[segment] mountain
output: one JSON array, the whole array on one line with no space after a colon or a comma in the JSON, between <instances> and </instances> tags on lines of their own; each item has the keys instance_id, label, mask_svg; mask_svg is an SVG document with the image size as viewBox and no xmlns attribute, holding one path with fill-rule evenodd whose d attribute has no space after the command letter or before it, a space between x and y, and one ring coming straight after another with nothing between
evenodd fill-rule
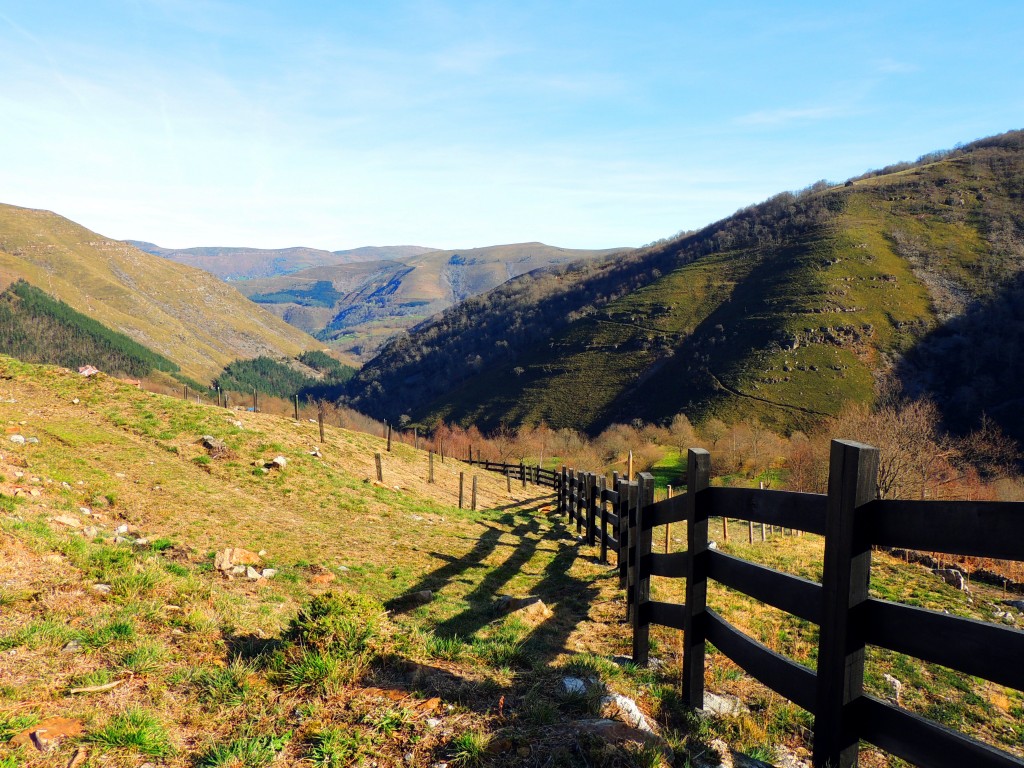
<instances>
[{"instance_id":1,"label":"mountain","mask_svg":"<svg viewBox=\"0 0 1024 768\"><path fill-rule=\"evenodd\" d=\"M296 247L280 249L263 249L243 247L199 247L183 249L169 249L144 241L127 240L127 243L148 253L205 270L225 280L238 280L270 277L287 274L311 267L413 257L435 249L411 245L375 247L367 246L348 250L330 251L304 247Z\"/></svg>"},{"instance_id":2,"label":"mountain","mask_svg":"<svg viewBox=\"0 0 1024 768\"><path fill-rule=\"evenodd\" d=\"M583 250L565 249L534 242L457 250L434 251L403 258L310 268L286 276L236 282L239 290L287 321L329 343L340 351L367 358L388 338L467 298L484 292L510 279L533 270L583 259L595 259L621 252L625 249Z\"/></svg>"},{"instance_id":3,"label":"mountain","mask_svg":"<svg viewBox=\"0 0 1024 768\"><path fill-rule=\"evenodd\" d=\"M208 382L232 360L260 356L293 357L305 350L323 346L305 334L249 302L233 288L204 271L150 255L120 241L108 239L54 213L0 204L0 289L22 279L74 309L176 363L186 375Z\"/></svg>"},{"instance_id":4,"label":"mountain","mask_svg":"<svg viewBox=\"0 0 1024 768\"><path fill-rule=\"evenodd\" d=\"M949 417L960 404L959 424L968 425L987 413L1015 436L1024 437L1019 397L1018 357L1023 335L1020 276L1024 268L1024 133L1019 130L873 172L836 186L821 182L797 194L784 193L700 230L603 262L570 265L526 275L455 307L407 336L394 339L350 382L349 403L386 419L405 413L418 419L472 422L483 428L543 420L553 426L598 430L615 421L662 421L681 411L693 418L758 419L779 429L803 429L838 411L846 401L871 402L878 378L893 378L914 394L933 394Z\"/></svg>"}]
</instances>

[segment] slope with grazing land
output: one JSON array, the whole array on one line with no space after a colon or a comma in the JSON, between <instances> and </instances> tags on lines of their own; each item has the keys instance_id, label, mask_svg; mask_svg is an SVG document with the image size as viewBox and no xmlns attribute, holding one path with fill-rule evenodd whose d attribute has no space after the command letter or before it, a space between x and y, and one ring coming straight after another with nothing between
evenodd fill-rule
<instances>
[{"instance_id":1,"label":"slope with grazing land","mask_svg":"<svg viewBox=\"0 0 1024 768\"><path fill-rule=\"evenodd\" d=\"M145 241L126 240L127 243L143 251L177 262L202 269L224 280L242 280L273 277L315 267L408 258L435 250L427 247L407 245L403 246L368 246L346 250L332 251L303 247L275 249L265 249L241 247L197 247L182 249L165 248Z\"/></svg>"},{"instance_id":2,"label":"slope with grazing land","mask_svg":"<svg viewBox=\"0 0 1024 768\"><path fill-rule=\"evenodd\" d=\"M453 420L492 429L500 423L544 422L594 431L614 421L666 421L682 410L693 418L756 419L779 429L802 429L839 410L846 401L871 402L877 377L892 375L895 363L906 360L901 375L921 392L933 392L949 407L949 392L963 385L951 379L941 354L908 355L929 334L937 334L932 349L948 348L960 317L992 304L1006 320L995 346L1006 356L1022 332L1011 285L1024 266L1024 132L1013 132L861 177L836 187L821 182L797 195L783 194L703 229L602 264L558 269L520 279L447 311L443 316L390 343L351 382L350 403L379 417ZM980 387L961 423L970 425L985 410L1004 419L1006 428L1022 433L1008 394L994 386ZM994 349L977 367L994 370L1000 358Z\"/></svg>"},{"instance_id":3,"label":"slope with grazing land","mask_svg":"<svg viewBox=\"0 0 1024 768\"><path fill-rule=\"evenodd\" d=\"M598 260L626 249L580 250L559 248L539 243L524 243L460 250L434 251L409 257L395 256L389 260L313 268L282 277L236 283L238 289L287 321L327 342L340 351L366 359L388 338L465 299L485 292L510 279L531 271L579 260Z\"/></svg>"},{"instance_id":4,"label":"slope with grazing land","mask_svg":"<svg viewBox=\"0 0 1024 768\"><path fill-rule=\"evenodd\" d=\"M715 652L709 653L708 690L739 695L751 710L699 721L680 705L677 633L655 629L653 651L665 663L648 671L612 661L630 647L616 571L600 565L551 512L551 495L534 487L506 490L504 478L479 473L477 512L457 509L459 473L477 471L451 459L435 462L437 484L427 485L425 453L398 444L389 455L379 438L329 427L321 446L315 424L205 406L140 391L102 375L87 380L70 372L0 358L0 419L26 442L4 441L0 454L0 742L0 765L64 768L73 760L122 768L152 762L170 766L376 765L664 766L661 749L672 749L677 766L729 745L768 760L784 752L803 754L807 715L752 682ZM901 677L904 705L1004 746L1020 747L1022 695L894 655L869 659L868 687L884 695L886 672ZM879 554L871 584L883 596L992 621L997 597L977 588L970 599L921 569ZM808 664L815 639L808 626L745 603L723 589L712 588L708 604L769 646ZM764 545L722 544L733 553L813 578L820 571L820 538L776 537ZM594 724L605 688L634 698L665 741L641 737L620 722L614 731ZM52 752L6 743L46 723L51 728ZM497 596L539 596L552 613L536 607L501 615ZM653 580L656 598L680 600L680 584ZM600 681L585 693L567 692L564 675ZM375 451L383 454L384 484L372 482ZM54 718L63 717L72 735L56 740ZM884 755L864 754L861 765L887 766Z\"/></svg>"},{"instance_id":5,"label":"slope with grazing land","mask_svg":"<svg viewBox=\"0 0 1024 768\"><path fill-rule=\"evenodd\" d=\"M208 273L144 253L120 241L109 240L51 212L0 205L0 288L22 279L87 316L176 363L186 375L209 382L230 360L261 355L292 356L321 345L302 332L252 304L232 288Z\"/></svg>"}]
</instances>

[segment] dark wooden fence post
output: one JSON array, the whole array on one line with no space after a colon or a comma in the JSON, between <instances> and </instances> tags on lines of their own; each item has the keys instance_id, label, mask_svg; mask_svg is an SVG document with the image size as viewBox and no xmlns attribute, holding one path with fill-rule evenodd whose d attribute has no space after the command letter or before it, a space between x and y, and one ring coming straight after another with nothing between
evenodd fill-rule
<instances>
[{"instance_id":1,"label":"dark wooden fence post","mask_svg":"<svg viewBox=\"0 0 1024 768\"><path fill-rule=\"evenodd\" d=\"M525 465L523 462L520 462L520 472L522 487L525 489L527 485L527 478L526 474Z\"/></svg>"},{"instance_id":2,"label":"dark wooden fence post","mask_svg":"<svg viewBox=\"0 0 1024 768\"><path fill-rule=\"evenodd\" d=\"M471 508L474 512L477 508L477 477L475 474L472 479L471 498Z\"/></svg>"},{"instance_id":3,"label":"dark wooden fence post","mask_svg":"<svg viewBox=\"0 0 1024 768\"><path fill-rule=\"evenodd\" d=\"M322 405L318 410L318 424L320 440L321 445L325 441L324 426L324 411Z\"/></svg>"},{"instance_id":4,"label":"dark wooden fence post","mask_svg":"<svg viewBox=\"0 0 1024 768\"><path fill-rule=\"evenodd\" d=\"M375 464L377 480L379 482L383 482L382 467L382 459L381 455L378 451L375 455Z\"/></svg>"},{"instance_id":5,"label":"dark wooden fence post","mask_svg":"<svg viewBox=\"0 0 1024 768\"><path fill-rule=\"evenodd\" d=\"M607 565L608 559L608 535L607 531L608 521L608 511L604 496L607 480L603 474L599 479L597 492L600 512L599 523L600 527L599 531L600 539L600 562Z\"/></svg>"},{"instance_id":6,"label":"dark wooden fence post","mask_svg":"<svg viewBox=\"0 0 1024 768\"><path fill-rule=\"evenodd\" d=\"M571 524L575 510L574 506L575 502L576 482L576 475L574 467L568 470L568 483L566 491L566 512L567 522Z\"/></svg>"},{"instance_id":7,"label":"dark wooden fence post","mask_svg":"<svg viewBox=\"0 0 1024 768\"><path fill-rule=\"evenodd\" d=\"M710 485L711 459L709 452L702 449L690 449L688 453L686 506L687 536L687 550L685 600L682 699L684 704L696 709L703 709L706 617L708 518L697 502L697 495Z\"/></svg>"},{"instance_id":8,"label":"dark wooden fence post","mask_svg":"<svg viewBox=\"0 0 1024 768\"><path fill-rule=\"evenodd\" d=\"M388 424L387 429L387 445L386 449L389 453L392 449L392 428L391 424Z\"/></svg>"},{"instance_id":9,"label":"dark wooden fence post","mask_svg":"<svg viewBox=\"0 0 1024 768\"><path fill-rule=\"evenodd\" d=\"M576 478L576 496L574 513L576 521L576 531L578 536L585 531L586 511L586 495L587 473L583 472L578 472Z\"/></svg>"},{"instance_id":10,"label":"dark wooden fence post","mask_svg":"<svg viewBox=\"0 0 1024 768\"><path fill-rule=\"evenodd\" d=\"M856 702L862 695L865 653L863 634L856 625L853 612L868 599L871 550L868 537L863 534L863 519L858 519L857 508L875 499L877 494L878 452L876 448L851 441L833 440L831 445L822 587L822 618L818 649L817 682L812 761L815 768L851 768L858 763L858 724L856 720Z\"/></svg>"},{"instance_id":11,"label":"dark wooden fence post","mask_svg":"<svg viewBox=\"0 0 1024 768\"><path fill-rule=\"evenodd\" d=\"M188 399L188 386L184 384L183 391L183 400L187 401Z\"/></svg>"},{"instance_id":12,"label":"dark wooden fence post","mask_svg":"<svg viewBox=\"0 0 1024 768\"><path fill-rule=\"evenodd\" d=\"M639 489L636 481L626 481L626 488L627 497L626 524L624 535L627 547L626 554L626 583L627 621L632 622L634 610L637 553L636 544L637 508L639 496Z\"/></svg>"},{"instance_id":13,"label":"dark wooden fence post","mask_svg":"<svg viewBox=\"0 0 1024 768\"><path fill-rule=\"evenodd\" d=\"M644 575L640 567L645 558L652 553L653 529L643 530L644 510L654 503L654 478L651 473L643 472L638 475L639 496L636 517L636 577L634 586L635 592L633 618L633 646L632 653L633 663L642 666L647 666L649 658L649 636L650 626L647 605L650 599L650 574Z\"/></svg>"},{"instance_id":14,"label":"dark wooden fence post","mask_svg":"<svg viewBox=\"0 0 1024 768\"><path fill-rule=\"evenodd\" d=\"M297 421L299 420L299 396L297 393L294 397L294 420Z\"/></svg>"},{"instance_id":15,"label":"dark wooden fence post","mask_svg":"<svg viewBox=\"0 0 1024 768\"><path fill-rule=\"evenodd\" d=\"M254 387L253 392L253 413L258 412L258 392Z\"/></svg>"},{"instance_id":16,"label":"dark wooden fence post","mask_svg":"<svg viewBox=\"0 0 1024 768\"><path fill-rule=\"evenodd\" d=\"M505 472L506 480L506 485L507 493L511 493L511 469L506 468Z\"/></svg>"},{"instance_id":17,"label":"dark wooden fence post","mask_svg":"<svg viewBox=\"0 0 1024 768\"><path fill-rule=\"evenodd\" d=\"M597 477L595 473L588 473L587 478L587 509L586 513L587 529L587 542L588 546L594 546L596 543L596 523L598 500L597 496L598 492Z\"/></svg>"},{"instance_id":18,"label":"dark wooden fence post","mask_svg":"<svg viewBox=\"0 0 1024 768\"><path fill-rule=\"evenodd\" d=\"M431 449L428 453L428 483L432 484L435 482L434 471L434 454Z\"/></svg>"},{"instance_id":19,"label":"dark wooden fence post","mask_svg":"<svg viewBox=\"0 0 1024 768\"><path fill-rule=\"evenodd\" d=\"M460 472L459 477L459 508L462 509L464 508L464 472Z\"/></svg>"}]
</instances>

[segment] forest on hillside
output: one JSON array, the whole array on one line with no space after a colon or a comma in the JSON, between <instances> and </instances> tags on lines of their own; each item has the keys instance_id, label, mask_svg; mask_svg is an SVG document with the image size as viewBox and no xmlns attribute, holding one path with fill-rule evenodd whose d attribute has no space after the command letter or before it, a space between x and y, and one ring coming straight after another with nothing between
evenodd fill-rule
<instances>
[{"instance_id":1,"label":"forest on hillside","mask_svg":"<svg viewBox=\"0 0 1024 768\"><path fill-rule=\"evenodd\" d=\"M175 373L180 370L176 364L125 335L115 331L73 309L63 302L55 299L23 280L18 280L0 294L0 353L29 362L57 365L73 369L90 364L105 372L137 378L146 376L155 370Z\"/></svg>"}]
</instances>

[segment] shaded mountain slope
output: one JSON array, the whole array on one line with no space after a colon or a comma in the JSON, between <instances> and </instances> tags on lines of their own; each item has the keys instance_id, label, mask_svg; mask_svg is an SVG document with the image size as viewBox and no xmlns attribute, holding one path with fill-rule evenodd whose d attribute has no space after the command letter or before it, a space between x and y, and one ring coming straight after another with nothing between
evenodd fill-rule
<instances>
[{"instance_id":1,"label":"shaded mountain slope","mask_svg":"<svg viewBox=\"0 0 1024 768\"><path fill-rule=\"evenodd\" d=\"M124 334L179 365L184 373L208 382L231 360L263 355L292 357L318 345L316 340L252 304L231 287L206 272L147 254L120 241L110 240L52 212L0 205L0 287L23 279L111 329Z\"/></svg>"},{"instance_id":2,"label":"shaded mountain slope","mask_svg":"<svg viewBox=\"0 0 1024 768\"><path fill-rule=\"evenodd\" d=\"M664 420L683 410L694 418L757 418L782 429L804 428L839 409L846 400L871 401L875 381L932 331L998 291L1024 267L1021 186L1024 181L1024 140L1018 131L870 174L838 187L820 183L798 195L783 194L699 231L602 265L561 270L524 278L455 308L385 348L350 384L351 402L377 415L472 421L481 426L537 421L596 430L613 421ZM927 370L949 364L941 356L924 365Z\"/></svg>"}]
</instances>

